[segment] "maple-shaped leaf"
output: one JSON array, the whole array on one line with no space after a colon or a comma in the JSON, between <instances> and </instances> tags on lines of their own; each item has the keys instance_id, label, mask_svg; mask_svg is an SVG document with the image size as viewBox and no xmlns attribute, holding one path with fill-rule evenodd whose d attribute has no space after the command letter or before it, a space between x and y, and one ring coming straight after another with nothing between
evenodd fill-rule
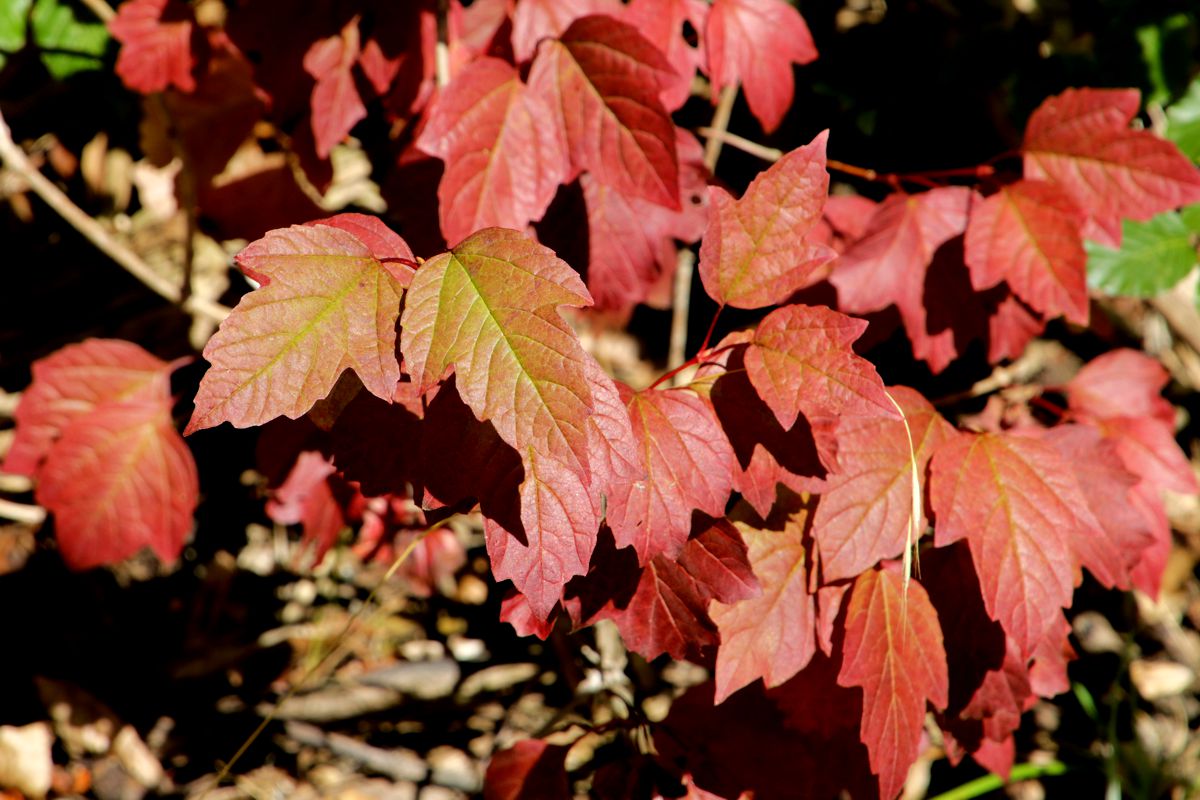
<instances>
[{"instance_id":1,"label":"maple-shaped leaf","mask_svg":"<svg viewBox=\"0 0 1200 800\"><path fill-rule=\"evenodd\" d=\"M805 240L820 219L830 180L825 167L825 150L828 133L823 131L809 144L793 150L753 180L739 201L719 187L709 187L709 220L700 253L699 272L706 291L716 302L740 308L756 308L780 303L796 291L826 277L821 268L836 256L827 246Z\"/></svg>"},{"instance_id":2,"label":"maple-shaped leaf","mask_svg":"<svg viewBox=\"0 0 1200 800\"><path fill-rule=\"evenodd\" d=\"M1096 423L1097 427L1115 442L1118 453L1127 469L1147 482L1157 491L1167 490L1184 494L1193 494L1200 490L1190 462L1177 443L1171 428L1152 418L1123 416L1107 418Z\"/></svg>"},{"instance_id":3,"label":"maple-shaped leaf","mask_svg":"<svg viewBox=\"0 0 1200 800\"><path fill-rule=\"evenodd\" d=\"M939 618L923 587L915 580L907 581L893 570L876 569L864 573L856 579L846 613L843 663L838 676L838 684L863 688L862 738L869 751L872 771L878 776L882 797L896 797L903 786L909 769L918 756L927 700L940 710L948 704L948 676Z\"/></svg>"},{"instance_id":4,"label":"maple-shaped leaf","mask_svg":"<svg viewBox=\"0 0 1200 800\"><path fill-rule=\"evenodd\" d=\"M279 416L298 418L329 393L344 370L352 369L369 392L390 402L401 372L395 354L395 328L403 291L397 266L380 263L367 244L348 231L324 224L277 229L244 249L236 258L241 269L263 285L243 298L205 347L204 356L212 365L203 378L195 399L196 409L184 434L229 421L237 428L257 425Z\"/></svg>"},{"instance_id":5,"label":"maple-shaped leaf","mask_svg":"<svg viewBox=\"0 0 1200 800\"><path fill-rule=\"evenodd\" d=\"M706 365L697 373L696 385L700 386L711 376L716 376L710 391L710 399L737 458L738 468L735 472L733 486L761 517L768 517L776 500L778 484L782 484L797 493L822 491L826 475L836 464L836 419L829 417L814 418L798 417L792 428L784 429L748 378L745 366L745 347L736 345L750 337L744 333L735 333L725 338L715 349L735 345L717 358L716 363Z\"/></svg>"},{"instance_id":6,"label":"maple-shaped leaf","mask_svg":"<svg viewBox=\"0 0 1200 800\"><path fill-rule=\"evenodd\" d=\"M609 539L599 545L588 575L568 586L565 605L577 624L589 624L599 619L610 619L616 624L627 647L650 660L666 652L676 659L702 660L706 650L719 644L718 630L707 612L711 600L733 603L759 593L758 585L747 559L747 550L737 530L726 520L709 521L690 539L677 557L656 556L640 569L636 569L636 561L628 549L616 550Z\"/></svg>"},{"instance_id":7,"label":"maple-shaped leaf","mask_svg":"<svg viewBox=\"0 0 1200 800\"><path fill-rule=\"evenodd\" d=\"M689 25L697 33L705 30L709 7L703 0L632 0L624 9L623 19L636 27L642 35L664 53L676 74L661 91L660 98L668 112L681 108L691 94L692 83L697 69L706 63L703 41L694 46L684 36L685 26Z\"/></svg>"},{"instance_id":8,"label":"maple-shaped leaf","mask_svg":"<svg viewBox=\"0 0 1200 800\"><path fill-rule=\"evenodd\" d=\"M65 562L71 569L84 569L120 560L148 546L166 563L176 560L191 529L199 492L196 466L189 450L173 426L168 407L152 399L103 403L68 425L47 456L36 492L37 501L55 516L58 542Z\"/></svg>"},{"instance_id":9,"label":"maple-shaped leaf","mask_svg":"<svg viewBox=\"0 0 1200 800\"><path fill-rule=\"evenodd\" d=\"M1112 439L1107 439L1093 426L1068 424L1045 430L1040 437L1054 446L1074 472L1082 492L1103 536L1096 536L1091 529L1073 541L1073 548L1082 563L1105 587L1131 589L1131 572L1142 559L1142 553L1155 541L1152 523L1132 500L1133 489L1139 482L1138 478L1124 467L1117 444Z\"/></svg>"},{"instance_id":10,"label":"maple-shaped leaf","mask_svg":"<svg viewBox=\"0 0 1200 800\"><path fill-rule=\"evenodd\" d=\"M568 800L572 797L565 762L569 748L561 745L554 745L540 739L526 739L517 742L511 747L493 755L488 765L484 780L483 795L486 800Z\"/></svg>"},{"instance_id":11,"label":"maple-shaped leaf","mask_svg":"<svg viewBox=\"0 0 1200 800\"><path fill-rule=\"evenodd\" d=\"M303 530L303 544L312 548L313 564L319 563L348 523L343 508L346 497L338 498L330 481L336 471L334 466L321 452L305 451L300 454L284 482L275 490L265 509L269 518L282 525L301 525Z\"/></svg>"},{"instance_id":12,"label":"maple-shaped leaf","mask_svg":"<svg viewBox=\"0 0 1200 800\"><path fill-rule=\"evenodd\" d=\"M519 62L524 62L533 58L540 40L557 38L566 31L575 20L590 15L605 14L615 17L621 13L620 0L520 0L512 13L512 40L513 52Z\"/></svg>"},{"instance_id":13,"label":"maple-shaped leaf","mask_svg":"<svg viewBox=\"0 0 1200 800\"><path fill-rule=\"evenodd\" d=\"M716 701L721 702L739 689L760 678L768 688L780 685L805 667L816 651L815 610L814 597L808 589L810 565L807 543L811 509L806 504L793 508L779 507L762 528L742 522L735 523L747 546L750 563L762 589L761 595L732 604L713 602L709 613L720 632L721 643L718 650L716 669Z\"/></svg>"},{"instance_id":14,"label":"maple-shaped leaf","mask_svg":"<svg viewBox=\"0 0 1200 800\"><path fill-rule=\"evenodd\" d=\"M910 532L913 505L912 468L909 434L905 431L905 421L911 434L911 446L915 450L916 472L923 482L929 460L940 444L953 436L953 429L916 390L894 386L889 392L904 411L906 421L875 416L843 418L838 425L838 469L828 478L813 519L813 535L820 551L823 579L830 581L856 576L882 559L896 557L902 552ZM918 521L917 531L925 530L924 519Z\"/></svg>"},{"instance_id":15,"label":"maple-shaped leaf","mask_svg":"<svg viewBox=\"0 0 1200 800\"><path fill-rule=\"evenodd\" d=\"M335 35L313 42L303 57L304 70L315 79L311 99L311 122L316 144L316 152L319 158L327 158L334 147L342 141L356 124L366 117L366 110L355 83L352 69L360 54L359 18L355 16Z\"/></svg>"},{"instance_id":16,"label":"maple-shaped leaf","mask_svg":"<svg viewBox=\"0 0 1200 800\"><path fill-rule=\"evenodd\" d=\"M307 223L309 225L319 225L337 228L352 234L369 249L371 253L396 280L405 288L410 283L416 264L414 253L405 240L393 231L377 217L356 213L342 213L331 217Z\"/></svg>"},{"instance_id":17,"label":"maple-shaped leaf","mask_svg":"<svg viewBox=\"0 0 1200 800\"><path fill-rule=\"evenodd\" d=\"M450 251L427 261L417 272L408 290L402 321L402 350L415 381L422 391L439 382L453 366L460 395L479 420L490 420L498 432L524 459L530 447L587 476L588 466L586 420L594 409L586 373L587 357L577 337L558 310L563 306L586 307L592 301L578 274L544 247L516 231L494 228L474 233Z\"/></svg>"},{"instance_id":18,"label":"maple-shaped leaf","mask_svg":"<svg viewBox=\"0 0 1200 800\"><path fill-rule=\"evenodd\" d=\"M529 73L529 91L542 98L554 111L545 124L558 125L565 134L572 168L592 172L600 182L626 194L674 209L679 209L679 171L675 143L675 127L657 95L673 73L664 56L631 25L599 14L574 21L558 40L547 40L539 50Z\"/></svg>"},{"instance_id":19,"label":"maple-shaped leaf","mask_svg":"<svg viewBox=\"0 0 1200 800\"><path fill-rule=\"evenodd\" d=\"M688 389L650 390L635 392L622 386L639 449L645 454L646 480L621 484L608 499L607 516L613 529L626 531L622 544L633 543L642 564L660 552L672 557L679 553L688 539L694 509L714 517L722 517L731 492L735 462L734 454L710 404Z\"/></svg>"},{"instance_id":20,"label":"maple-shaped leaf","mask_svg":"<svg viewBox=\"0 0 1200 800\"><path fill-rule=\"evenodd\" d=\"M1140 93L1134 89L1083 89L1070 89L1043 102L1028 120L1022 147L1025 177L1053 181L1096 223L1087 233L1109 245L1119 243L1121 218L1145 220L1159 212L1200 201L1200 172L1174 144L1146 130L1132 130L1129 126L1140 108Z\"/></svg>"},{"instance_id":21,"label":"maple-shaped leaf","mask_svg":"<svg viewBox=\"0 0 1200 800\"><path fill-rule=\"evenodd\" d=\"M1010 293L1006 293L992 308L987 320L988 356L989 363L997 363L1006 359L1015 359L1021 355L1030 341L1043 331L1045 324L1045 320Z\"/></svg>"},{"instance_id":22,"label":"maple-shaped leaf","mask_svg":"<svg viewBox=\"0 0 1200 800\"><path fill-rule=\"evenodd\" d=\"M514 67L497 58L482 58L470 65L440 94L416 143L419 148L442 159L447 166L438 188L439 212L443 236L453 244L477 230L491 226L521 229L541 218L568 172L568 156L561 128L547 122L553 113L544 98L526 88Z\"/></svg>"},{"instance_id":23,"label":"maple-shaped leaf","mask_svg":"<svg viewBox=\"0 0 1200 800\"><path fill-rule=\"evenodd\" d=\"M625 311L640 302L663 305L654 295L673 275L678 253L675 241L693 242L700 238L705 224L704 202L707 170L703 164L703 150L693 135L678 128L676 143L680 161L680 210L673 210L624 193L600 182L591 172L580 175L579 182L587 212L588 236L587 282L599 310Z\"/></svg>"},{"instance_id":24,"label":"maple-shaped leaf","mask_svg":"<svg viewBox=\"0 0 1200 800\"><path fill-rule=\"evenodd\" d=\"M14 414L16 428L10 449L3 463L4 471L33 478L37 476L46 457L54 443L72 422L85 416L99 405L108 402L157 402L169 410L171 404L169 377L175 365L162 361L130 341L90 339L81 343L67 346L32 364L33 383L23 394Z\"/></svg>"},{"instance_id":25,"label":"maple-shaped leaf","mask_svg":"<svg viewBox=\"0 0 1200 800\"><path fill-rule=\"evenodd\" d=\"M1087 526L1091 516L1073 473L1054 447L1031 437L1008 433L961 434L940 446L932 458L930 497L935 517L935 544L941 547L963 538L968 540L988 614L1000 623L1026 657L1031 657L1036 647L1062 617L1061 609L1070 604L1075 564L1071 543L1076 537L1090 535ZM1088 518L1082 520L1076 510L1082 510Z\"/></svg>"},{"instance_id":26,"label":"maple-shaped leaf","mask_svg":"<svg viewBox=\"0 0 1200 800\"><path fill-rule=\"evenodd\" d=\"M503 514L503 523L490 517L488 508L483 507L486 540L493 573L497 580L510 580L525 597L534 616L546 621L562 596L563 588L573 576L586 574L595 544L600 521L598 511L590 496L589 487L581 478L575 465L568 465L529 446L522 459L525 475L520 487L519 529L510 526L511 513Z\"/></svg>"},{"instance_id":27,"label":"maple-shaped leaf","mask_svg":"<svg viewBox=\"0 0 1200 800\"><path fill-rule=\"evenodd\" d=\"M925 292L926 276L936 252L944 243L965 232L972 191L963 187L943 187L915 195L893 194L878 206L863 236L843 253L835 265L829 281L838 289L838 307L853 314L877 311L894 304L899 311L915 352L931 338L928 330Z\"/></svg>"},{"instance_id":28,"label":"maple-shaped leaf","mask_svg":"<svg viewBox=\"0 0 1200 800\"><path fill-rule=\"evenodd\" d=\"M1175 418L1174 406L1159 394L1169 381L1169 375L1159 361L1143 353L1126 348L1119 348L1103 354L1084 365L1065 387L1068 404L1072 411L1093 419L1105 419L1124 416L1152 418L1173 429Z\"/></svg>"},{"instance_id":29,"label":"maple-shaped leaf","mask_svg":"<svg viewBox=\"0 0 1200 800\"><path fill-rule=\"evenodd\" d=\"M749 379L785 429L792 427L802 410L808 418L848 414L880 414L890 417L898 416L873 365L853 352L852 345L866 328L866 321L851 318L822 306L789 305L775 310L759 323L747 348L745 362Z\"/></svg>"},{"instance_id":30,"label":"maple-shaped leaf","mask_svg":"<svg viewBox=\"0 0 1200 800\"><path fill-rule=\"evenodd\" d=\"M1022 180L1006 186L972 207L966 232L965 255L975 289L986 289L1005 281L1019 297L1035 309L1050 317L1062 314L1075 324L1086 325L1088 317L1086 270L1087 256L1083 246L1081 231L1084 215L1071 198L1055 184L1046 181Z\"/></svg>"},{"instance_id":31,"label":"maple-shaped leaf","mask_svg":"<svg viewBox=\"0 0 1200 800\"><path fill-rule=\"evenodd\" d=\"M751 111L767 133L772 133L779 125L792 102L794 92L793 63L806 64L816 59L818 54L808 27L796 8L784 0L715 0L709 13L706 35L709 72L714 88L714 101L722 87L740 83Z\"/></svg>"},{"instance_id":32,"label":"maple-shaped leaf","mask_svg":"<svg viewBox=\"0 0 1200 800\"><path fill-rule=\"evenodd\" d=\"M162 92L172 85L186 93L194 92L196 84L192 71L196 63L192 48L192 41L196 26L188 4L174 0L129 0L120 5L115 16L108 24L110 34L122 44L115 70L127 87L143 94Z\"/></svg>"},{"instance_id":33,"label":"maple-shaped leaf","mask_svg":"<svg viewBox=\"0 0 1200 800\"><path fill-rule=\"evenodd\" d=\"M645 483L648 479L646 454L634 429L629 410L618 386L595 360L589 355L585 370L595 410L586 421L592 478L590 492L594 502L628 495L636 485ZM623 513L607 513L605 519L614 536L617 547L645 545L644 531L635 515Z\"/></svg>"}]
</instances>

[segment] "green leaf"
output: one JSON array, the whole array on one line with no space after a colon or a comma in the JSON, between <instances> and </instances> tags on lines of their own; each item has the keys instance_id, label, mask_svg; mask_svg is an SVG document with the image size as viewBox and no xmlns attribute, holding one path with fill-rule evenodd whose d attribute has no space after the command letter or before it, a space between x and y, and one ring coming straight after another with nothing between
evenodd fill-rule
<instances>
[{"instance_id":1,"label":"green leaf","mask_svg":"<svg viewBox=\"0 0 1200 800\"><path fill-rule=\"evenodd\" d=\"M1200 161L1200 76L1191 83L1186 94L1166 110L1167 124L1164 135L1176 144L1182 152L1194 161Z\"/></svg>"},{"instance_id":2,"label":"green leaf","mask_svg":"<svg viewBox=\"0 0 1200 800\"><path fill-rule=\"evenodd\" d=\"M25 46L27 21L28 13L32 0L8 0L0 5L0 68L4 67L7 57L19 51Z\"/></svg>"},{"instance_id":3,"label":"green leaf","mask_svg":"<svg viewBox=\"0 0 1200 800\"><path fill-rule=\"evenodd\" d=\"M1192 231L1181 212L1165 212L1145 222L1123 221L1122 247L1114 249L1089 241L1085 242L1088 258L1088 280L1091 285L1109 294L1142 297L1150 297L1170 288L1180 281L1196 265L1196 250L1192 242ZM1200 225L1199 206L1191 206L1186 211L1191 225Z\"/></svg>"},{"instance_id":4,"label":"green leaf","mask_svg":"<svg viewBox=\"0 0 1200 800\"><path fill-rule=\"evenodd\" d=\"M88 17L79 18L75 6L58 0L37 0L31 16L32 30L35 44L42 51L41 56L44 65L54 79L63 80L79 72L99 69L104 66L104 57L110 38L106 27L100 22L91 21Z\"/></svg>"}]
</instances>

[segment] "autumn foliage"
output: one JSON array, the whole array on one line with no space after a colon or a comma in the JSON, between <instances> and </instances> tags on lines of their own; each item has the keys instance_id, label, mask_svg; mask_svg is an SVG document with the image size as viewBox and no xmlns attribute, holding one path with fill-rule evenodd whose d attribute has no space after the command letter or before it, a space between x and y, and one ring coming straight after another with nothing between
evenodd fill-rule
<instances>
[{"instance_id":1,"label":"autumn foliage","mask_svg":"<svg viewBox=\"0 0 1200 800\"><path fill-rule=\"evenodd\" d=\"M1122 224L1200 201L1200 171L1168 141L1131 125L1140 103L1136 90L1071 89L1045 100L1028 121L1018 157L949 181L891 179L885 199L830 194L826 131L765 168L738 197L707 174L698 140L673 120L701 73L714 97L739 86L764 132L775 130L792 101L794 67L819 57L800 13L782 0L571 0L450 2L440 87L436 4L355 2L264 32L255 2L202 26L178 0L128 0L110 27L122 44L117 70L128 87L168 106L199 187L199 212L224 225L228 192L211 181L262 120L270 122L308 182L328 186L330 155L368 114L386 117L405 143L390 170L437 219L433 231L409 208L384 221L355 212L326 216L300 196L236 257L255 284L204 347L205 372L185 433L198 438L214 425L261 426L284 469L270 513L302 528L320 556L348 524L376 543L478 508L495 580L512 582L501 614L524 636L612 619L628 647L649 659L665 654L711 667L714 682L692 689L652 731L661 767L695 797L898 796L933 715L952 761L968 756L1003 774L1013 765L1013 732L1035 699L1065 691L1071 650L1064 613L1086 569L1103 586L1156 593L1171 541L1162 492L1196 492L1156 361L1126 349L1095 358L1065 385L1040 387L1041 406L978 415L958 426L914 388L885 385L857 342L892 307L915 356L939 373L977 342L992 364L1018 357L1051 320L1089 324L1085 238L1115 247ZM168 562L182 551L197 498L196 467L170 419L172 368L129 343L90 340L40 361L17 415L17 437L4 468L38 478L38 500L54 513L62 555L76 569L116 561L147 545ZM628 314L637 303L666 304L679 248L698 245L698 279L715 305L758 312L754 323L700 346L685 383L629 386L607 375L578 331ZM569 797L563 748L526 741L492 760L488 797ZM570 222L588 235L582 263L567 263L548 245L547 209L568 189L583 198ZM436 534L417 551L436 561Z\"/></svg>"}]
</instances>

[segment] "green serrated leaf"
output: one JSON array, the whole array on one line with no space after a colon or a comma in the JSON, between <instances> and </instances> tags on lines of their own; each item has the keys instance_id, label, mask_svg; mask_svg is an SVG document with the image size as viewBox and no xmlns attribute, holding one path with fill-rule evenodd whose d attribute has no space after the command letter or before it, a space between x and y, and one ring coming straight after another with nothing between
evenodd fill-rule
<instances>
[{"instance_id":1,"label":"green serrated leaf","mask_svg":"<svg viewBox=\"0 0 1200 800\"><path fill-rule=\"evenodd\" d=\"M41 51L41 58L48 72L57 80L63 80L79 72L99 69L104 66L104 57L110 37L104 24L89 20L85 12L78 11L74 5L60 0L37 0L32 12L31 21L34 42Z\"/></svg>"},{"instance_id":2,"label":"green serrated leaf","mask_svg":"<svg viewBox=\"0 0 1200 800\"><path fill-rule=\"evenodd\" d=\"M0 69L4 66L8 56L20 51L25 45L28 13L32 0L8 0L0 5Z\"/></svg>"},{"instance_id":3,"label":"green serrated leaf","mask_svg":"<svg viewBox=\"0 0 1200 800\"><path fill-rule=\"evenodd\" d=\"M1166 110L1167 122L1165 136L1176 144L1182 152L1194 161L1200 161L1200 76L1191 83L1186 94Z\"/></svg>"},{"instance_id":4,"label":"green serrated leaf","mask_svg":"<svg viewBox=\"0 0 1200 800\"><path fill-rule=\"evenodd\" d=\"M1088 278L1090 285L1110 294L1143 297L1153 296L1175 285L1192 269L1196 262L1196 251L1191 241L1189 226L1178 212L1167 212L1156 216L1145 222L1124 221L1122 227L1123 234L1121 248L1114 249L1091 242L1085 242L1088 258ZM1189 219L1195 220L1195 212L1190 212Z\"/></svg>"},{"instance_id":5,"label":"green serrated leaf","mask_svg":"<svg viewBox=\"0 0 1200 800\"><path fill-rule=\"evenodd\" d=\"M1200 235L1200 204L1193 204L1183 208L1178 212L1185 227L1193 234Z\"/></svg>"}]
</instances>

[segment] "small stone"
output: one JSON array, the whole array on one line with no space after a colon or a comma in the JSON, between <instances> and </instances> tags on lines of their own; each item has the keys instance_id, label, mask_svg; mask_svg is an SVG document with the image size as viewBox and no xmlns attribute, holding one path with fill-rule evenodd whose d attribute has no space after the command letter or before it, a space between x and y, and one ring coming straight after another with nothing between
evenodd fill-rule
<instances>
[{"instance_id":1,"label":"small stone","mask_svg":"<svg viewBox=\"0 0 1200 800\"><path fill-rule=\"evenodd\" d=\"M470 792L479 792L482 787L482 774L477 762L461 750L447 746L440 746L432 749L427 755L427 760L431 768L430 782L443 786Z\"/></svg>"},{"instance_id":2,"label":"small stone","mask_svg":"<svg viewBox=\"0 0 1200 800\"><path fill-rule=\"evenodd\" d=\"M535 663L512 663L510 664L500 664L485 668L469 676L463 681L458 694L459 700L466 700L482 692L497 692L531 680L538 674L539 668Z\"/></svg>"},{"instance_id":3,"label":"small stone","mask_svg":"<svg viewBox=\"0 0 1200 800\"><path fill-rule=\"evenodd\" d=\"M1152 701L1166 698L1181 694L1190 688L1195 678L1193 672L1187 667L1172 661L1139 659L1130 664L1130 678L1136 689L1143 698Z\"/></svg>"}]
</instances>

